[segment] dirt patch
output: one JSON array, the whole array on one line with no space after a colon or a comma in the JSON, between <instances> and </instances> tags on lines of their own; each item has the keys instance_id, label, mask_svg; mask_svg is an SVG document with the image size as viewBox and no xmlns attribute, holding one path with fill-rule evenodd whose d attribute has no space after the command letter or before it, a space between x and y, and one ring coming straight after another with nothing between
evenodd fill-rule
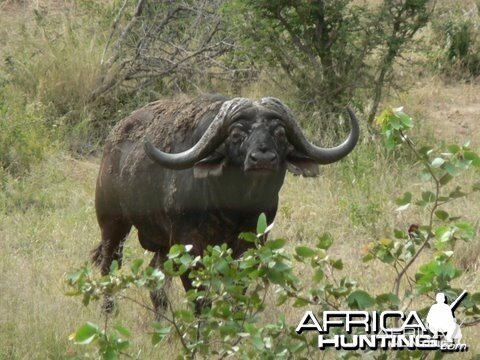
<instances>
[{"instance_id":1,"label":"dirt patch","mask_svg":"<svg viewBox=\"0 0 480 360\"><path fill-rule=\"evenodd\" d=\"M408 113L411 108L419 121L423 121L426 126L432 130L436 138L448 141L463 142L471 139L473 147L480 147L480 82L447 84L438 79L432 79L411 90L405 104Z\"/></svg>"}]
</instances>

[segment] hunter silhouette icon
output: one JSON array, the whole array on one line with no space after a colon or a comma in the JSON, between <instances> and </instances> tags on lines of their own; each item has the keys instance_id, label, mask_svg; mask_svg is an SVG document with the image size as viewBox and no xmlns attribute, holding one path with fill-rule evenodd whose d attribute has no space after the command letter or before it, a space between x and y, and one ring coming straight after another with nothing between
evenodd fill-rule
<instances>
[{"instance_id":1,"label":"hunter silhouette icon","mask_svg":"<svg viewBox=\"0 0 480 360\"><path fill-rule=\"evenodd\" d=\"M432 332L435 337L437 337L439 332L444 334L446 341L459 343L462 337L460 327L457 323L454 314L455 309L467 294L464 290L459 297L449 306L446 302L446 297L444 293L437 293L436 298L436 304L432 305L426 318L428 329Z\"/></svg>"}]
</instances>

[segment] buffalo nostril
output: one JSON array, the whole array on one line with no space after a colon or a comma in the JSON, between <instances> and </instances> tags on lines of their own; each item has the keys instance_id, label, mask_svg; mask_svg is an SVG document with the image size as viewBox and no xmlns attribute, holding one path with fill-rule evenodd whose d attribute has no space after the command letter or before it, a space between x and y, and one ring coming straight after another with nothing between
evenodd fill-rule
<instances>
[{"instance_id":1,"label":"buffalo nostril","mask_svg":"<svg viewBox=\"0 0 480 360\"><path fill-rule=\"evenodd\" d=\"M270 154L266 154L266 158L271 162L275 162L277 158L277 155L274 153L268 153Z\"/></svg>"},{"instance_id":2,"label":"buffalo nostril","mask_svg":"<svg viewBox=\"0 0 480 360\"><path fill-rule=\"evenodd\" d=\"M277 159L277 154L273 152L267 151L268 152L255 151L257 152L252 152L249 156L249 161L254 164L265 165L273 163L275 163Z\"/></svg>"}]
</instances>

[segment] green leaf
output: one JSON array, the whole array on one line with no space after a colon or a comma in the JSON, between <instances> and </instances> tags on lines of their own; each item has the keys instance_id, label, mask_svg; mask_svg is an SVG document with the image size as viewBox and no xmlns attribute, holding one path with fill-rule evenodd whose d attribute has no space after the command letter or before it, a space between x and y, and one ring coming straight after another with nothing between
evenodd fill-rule
<instances>
[{"instance_id":1,"label":"green leaf","mask_svg":"<svg viewBox=\"0 0 480 360\"><path fill-rule=\"evenodd\" d=\"M445 211L441 210L437 210L436 212L435 210L435 214L440 220L445 221L449 219L449 214Z\"/></svg>"},{"instance_id":2,"label":"green leaf","mask_svg":"<svg viewBox=\"0 0 480 360\"><path fill-rule=\"evenodd\" d=\"M169 253L168 254L168 258L171 259L177 258L178 256L184 252L185 252L185 246L180 244L174 244L170 249Z\"/></svg>"},{"instance_id":3,"label":"green leaf","mask_svg":"<svg viewBox=\"0 0 480 360\"><path fill-rule=\"evenodd\" d=\"M463 170L467 170L470 166L472 163L472 161L463 159L461 159L457 161L456 164L457 167Z\"/></svg>"},{"instance_id":4,"label":"green leaf","mask_svg":"<svg viewBox=\"0 0 480 360\"><path fill-rule=\"evenodd\" d=\"M424 146L419 149L419 153L424 156L426 156L430 154L433 150L434 149L430 146Z\"/></svg>"},{"instance_id":5,"label":"green leaf","mask_svg":"<svg viewBox=\"0 0 480 360\"><path fill-rule=\"evenodd\" d=\"M366 263L367 262L372 261L370 260L374 259L374 256L370 253L367 254L362 257L362 262Z\"/></svg>"},{"instance_id":6,"label":"green leaf","mask_svg":"<svg viewBox=\"0 0 480 360\"><path fill-rule=\"evenodd\" d=\"M257 237L256 234L249 232L244 232L239 234L239 238L251 243L255 243L257 241Z\"/></svg>"},{"instance_id":7,"label":"green leaf","mask_svg":"<svg viewBox=\"0 0 480 360\"><path fill-rule=\"evenodd\" d=\"M454 177L459 176L461 173L459 169L456 166L449 162L446 162L444 165L444 167L448 174L449 174Z\"/></svg>"},{"instance_id":8,"label":"green leaf","mask_svg":"<svg viewBox=\"0 0 480 360\"><path fill-rule=\"evenodd\" d=\"M480 168L480 157L478 157L472 161L472 165L477 168Z\"/></svg>"},{"instance_id":9,"label":"green leaf","mask_svg":"<svg viewBox=\"0 0 480 360\"><path fill-rule=\"evenodd\" d=\"M456 187L456 189L449 194L449 197L452 198L460 198L466 196L467 194L462 191L460 187Z\"/></svg>"},{"instance_id":10,"label":"green leaf","mask_svg":"<svg viewBox=\"0 0 480 360\"><path fill-rule=\"evenodd\" d=\"M408 237L407 233L405 231L398 229L394 229L394 234L395 238L400 239L407 239Z\"/></svg>"},{"instance_id":11,"label":"green leaf","mask_svg":"<svg viewBox=\"0 0 480 360\"><path fill-rule=\"evenodd\" d=\"M333 236L329 233L325 233L318 237L318 238L317 248L324 249L322 250L327 250L332 245L334 241Z\"/></svg>"},{"instance_id":12,"label":"green leaf","mask_svg":"<svg viewBox=\"0 0 480 360\"><path fill-rule=\"evenodd\" d=\"M393 116L391 117L390 118L389 124L393 129L397 130L400 130L402 127L402 125L398 116Z\"/></svg>"},{"instance_id":13,"label":"green leaf","mask_svg":"<svg viewBox=\"0 0 480 360\"><path fill-rule=\"evenodd\" d=\"M413 127L413 122L411 117L403 112L396 113L399 118L404 128L409 129Z\"/></svg>"},{"instance_id":14,"label":"green leaf","mask_svg":"<svg viewBox=\"0 0 480 360\"><path fill-rule=\"evenodd\" d=\"M442 227L438 227L435 232L435 237L441 242L449 242L452 238L454 232L452 228L448 226L440 226Z\"/></svg>"},{"instance_id":15,"label":"green leaf","mask_svg":"<svg viewBox=\"0 0 480 360\"><path fill-rule=\"evenodd\" d=\"M458 229L456 233L464 240L469 241L474 239L476 234L476 232L475 228L471 223L467 222L458 222L460 223L455 223L455 227Z\"/></svg>"},{"instance_id":16,"label":"green leaf","mask_svg":"<svg viewBox=\"0 0 480 360\"><path fill-rule=\"evenodd\" d=\"M480 304L480 292L476 292L478 293L473 293L475 294L470 295L472 301L473 299L474 303L479 304Z\"/></svg>"},{"instance_id":17,"label":"green leaf","mask_svg":"<svg viewBox=\"0 0 480 360\"><path fill-rule=\"evenodd\" d=\"M98 326L96 324L89 322L87 322L87 323L78 329L75 334L74 339L77 344L79 344L84 345L89 344L93 341L100 331Z\"/></svg>"},{"instance_id":18,"label":"green leaf","mask_svg":"<svg viewBox=\"0 0 480 360\"><path fill-rule=\"evenodd\" d=\"M378 250L375 255L383 262L386 263L392 263L396 260L395 259L389 250L385 249L386 248L382 248Z\"/></svg>"},{"instance_id":19,"label":"green leaf","mask_svg":"<svg viewBox=\"0 0 480 360\"><path fill-rule=\"evenodd\" d=\"M279 249L284 247L286 240L284 239L276 239L274 240L270 240L265 243L265 246L273 250Z\"/></svg>"},{"instance_id":20,"label":"green leaf","mask_svg":"<svg viewBox=\"0 0 480 360\"><path fill-rule=\"evenodd\" d=\"M121 339L117 339L116 342L116 350L119 351L123 351L127 350L130 345L130 342L127 340ZM113 358L115 359L119 358L117 357Z\"/></svg>"},{"instance_id":21,"label":"green leaf","mask_svg":"<svg viewBox=\"0 0 480 360\"><path fill-rule=\"evenodd\" d=\"M295 248L295 250L296 254L301 257L312 257L316 255L316 251L308 247L303 246L299 246Z\"/></svg>"},{"instance_id":22,"label":"green leaf","mask_svg":"<svg viewBox=\"0 0 480 360\"><path fill-rule=\"evenodd\" d=\"M267 269L266 271L266 275L269 281L274 284L281 285L285 283L285 278L282 272L278 271L277 271L274 269Z\"/></svg>"},{"instance_id":23,"label":"green leaf","mask_svg":"<svg viewBox=\"0 0 480 360\"><path fill-rule=\"evenodd\" d=\"M132 274L137 275L141 266L143 265L144 260L142 259L135 259L132 263L130 267Z\"/></svg>"},{"instance_id":24,"label":"green leaf","mask_svg":"<svg viewBox=\"0 0 480 360\"><path fill-rule=\"evenodd\" d=\"M119 269L119 264L117 260L113 260L110 266L109 271L111 273L113 273Z\"/></svg>"},{"instance_id":25,"label":"green leaf","mask_svg":"<svg viewBox=\"0 0 480 360\"><path fill-rule=\"evenodd\" d=\"M177 310L176 312L175 310L175 315L180 319L186 322L192 322L195 320L195 316L194 315L191 311L185 310Z\"/></svg>"},{"instance_id":26,"label":"green leaf","mask_svg":"<svg viewBox=\"0 0 480 360\"><path fill-rule=\"evenodd\" d=\"M340 259L334 260L336 259L332 259L331 258L330 263L334 269L341 270L343 269L343 261Z\"/></svg>"},{"instance_id":27,"label":"green leaf","mask_svg":"<svg viewBox=\"0 0 480 360\"><path fill-rule=\"evenodd\" d=\"M303 342L304 341L300 341L298 342L289 344L288 346L288 350L293 354L294 354L303 350L307 347L307 343Z\"/></svg>"},{"instance_id":28,"label":"green leaf","mask_svg":"<svg viewBox=\"0 0 480 360\"><path fill-rule=\"evenodd\" d=\"M310 302L304 299L300 298L297 298L293 304L293 307L304 307L310 304Z\"/></svg>"},{"instance_id":29,"label":"green leaf","mask_svg":"<svg viewBox=\"0 0 480 360\"><path fill-rule=\"evenodd\" d=\"M322 281L324 277L324 271L321 269L317 269L313 277L313 281L316 283L318 283Z\"/></svg>"},{"instance_id":30,"label":"green leaf","mask_svg":"<svg viewBox=\"0 0 480 360\"><path fill-rule=\"evenodd\" d=\"M453 179L453 176L448 173L447 173L441 177L439 181L441 185L445 185Z\"/></svg>"},{"instance_id":31,"label":"green leaf","mask_svg":"<svg viewBox=\"0 0 480 360\"><path fill-rule=\"evenodd\" d=\"M419 176L421 181L423 182L427 182L427 181L431 180L432 176L430 172L428 171L422 171Z\"/></svg>"},{"instance_id":32,"label":"green leaf","mask_svg":"<svg viewBox=\"0 0 480 360\"><path fill-rule=\"evenodd\" d=\"M127 337L131 337L131 333L129 329L126 328L119 324L116 324L114 327L115 330L122 336Z\"/></svg>"},{"instance_id":33,"label":"green leaf","mask_svg":"<svg viewBox=\"0 0 480 360\"><path fill-rule=\"evenodd\" d=\"M229 264L226 259L222 258L219 258L214 264L214 268L221 274L226 275L229 273L230 268Z\"/></svg>"},{"instance_id":34,"label":"green leaf","mask_svg":"<svg viewBox=\"0 0 480 360\"><path fill-rule=\"evenodd\" d=\"M263 350L265 346L263 341L261 337L259 336L253 336L251 339L252 345L258 350Z\"/></svg>"},{"instance_id":35,"label":"green leaf","mask_svg":"<svg viewBox=\"0 0 480 360\"><path fill-rule=\"evenodd\" d=\"M400 206L406 205L411 203L412 198L412 194L409 192L405 192L403 196L404 197L398 198L396 200L396 204Z\"/></svg>"},{"instance_id":36,"label":"green leaf","mask_svg":"<svg viewBox=\"0 0 480 360\"><path fill-rule=\"evenodd\" d=\"M464 159L472 161L472 162L478 159L480 159L480 156L474 152L470 151L466 151L463 153L463 157Z\"/></svg>"},{"instance_id":37,"label":"green leaf","mask_svg":"<svg viewBox=\"0 0 480 360\"><path fill-rule=\"evenodd\" d=\"M376 296L376 300L377 304L381 304L390 303L396 306L398 306L401 304L401 300L398 297L398 296L392 293L387 293L383 294Z\"/></svg>"},{"instance_id":38,"label":"green leaf","mask_svg":"<svg viewBox=\"0 0 480 360\"><path fill-rule=\"evenodd\" d=\"M163 324L159 322L153 322L152 326L154 330L152 334L152 344L155 345L161 342L165 337L169 335L173 327L169 326L163 326Z\"/></svg>"},{"instance_id":39,"label":"green leaf","mask_svg":"<svg viewBox=\"0 0 480 360\"><path fill-rule=\"evenodd\" d=\"M265 213L261 213L258 219L257 226L257 234L263 234L265 231L267 227L267 221Z\"/></svg>"},{"instance_id":40,"label":"green leaf","mask_svg":"<svg viewBox=\"0 0 480 360\"><path fill-rule=\"evenodd\" d=\"M368 293L362 290L356 290L349 295L347 299L348 304L351 308L356 309L361 309L359 310L365 309L374 305L375 301Z\"/></svg>"},{"instance_id":41,"label":"green leaf","mask_svg":"<svg viewBox=\"0 0 480 360\"><path fill-rule=\"evenodd\" d=\"M454 154L458 153L461 149L460 146L459 146L455 144L451 144L453 145L449 145L447 148L450 153Z\"/></svg>"},{"instance_id":42,"label":"green leaf","mask_svg":"<svg viewBox=\"0 0 480 360\"><path fill-rule=\"evenodd\" d=\"M424 191L426 192L422 192L422 200L427 203L430 203L435 201L435 194L433 192L429 191Z\"/></svg>"},{"instance_id":43,"label":"green leaf","mask_svg":"<svg viewBox=\"0 0 480 360\"><path fill-rule=\"evenodd\" d=\"M163 269L167 275L176 275L176 273L174 269L174 264L172 260L173 259L169 259L163 263Z\"/></svg>"},{"instance_id":44,"label":"green leaf","mask_svg":"<svg viewBox=\"0 0 480 360\"><path fill-rule=\"evenodd\" d=\"M105 347L101 354L102 356L102 360L118 360L118 349L111 347Z\"/></svg>"},{"instance_id":45,"label":"green leaf","mask_svg":"<svg viewBox=\"0 0 480 360\"><path fill-rule=\"evenodd\" d=\"M395 148L396 144L396 142L394 138L392 137L387 137L385 141L385 147L389 150L393 150Z\"/></svg>"}]
</instances>

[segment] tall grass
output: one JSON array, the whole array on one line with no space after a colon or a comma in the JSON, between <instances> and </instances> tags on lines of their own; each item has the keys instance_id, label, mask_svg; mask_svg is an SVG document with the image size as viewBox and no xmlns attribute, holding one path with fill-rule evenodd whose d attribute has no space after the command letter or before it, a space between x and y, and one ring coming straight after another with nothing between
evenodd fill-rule
<instances>
[{"instance_id":1,"label":"tall grass","mask_svg":"<svg viewBox=\"0 0 480 360\"><path fill-rule=\"evenodd\" d=\"M23 174L28 171L31 165L42 158L44 153L51 147L47 140L49 136L48 130L43 120L44 108L42 103L38 102L27 103L24 99L17 97L6 89L0 88L0 168L12 174L19 175Z\"/></svg>"},{"instance_id":2,"label":"tall grass","mask_svg":"<svg viewBox=\"0 0 480 360\"><path fill-rule=\"evenodd\" d=\"M104 41L107 33L107 27L99 21L95 13L82 10L82 7L67 3L63 9L32 7L13 8L0 17L0 26L10 30L0 32L0 40L3 46L0 54L3 60L0 64L0 86L4 95L0 101L0 108L16 127L28 119L36 118L36 123L28 122L21 126L25 130L28 126L29 136L33 138L56 139L64 139L70 149L84 151L95 143L88 125L93 116L92 109L88 107L88 98L96 86L101 69L101 59ZM37 149L36 141L31 140L30 145ZM29 110L24 112L18 111L21 106Z\"/></svg>"},{"instance_id":3,"label":"tall grass","mask_svg":"<svg viewBox=\"0 0 480 360\"><path fill-rule=\"evenodd\" d=\"M96 117L122 116L138 99L118 99L92 110L87 105L87 100L100 73L100 62L105 38L108 34L106 23L99 21L92 9L105 3L85 1L74 2L64 1L65 9L23 5L15 11L3 12L0 7L0 221L0 359L63 359L76 356L82 351L69 341L68 337L78 325L87 320L102 321L100 309L85 309L77 299L65 296L64 274L87 261L89 252L100 241L100 232L96 223L93 199L98 160L75 159L65 153L65 148L86 153L91 150L98 139L91 127ZM405 191L420 191L424 185L413 176L410 159L404 153L393 157L383 152L381 146L364 132L363 141L352 154L340 163L322 167L320 178L310 179L288 176L280 194L280 204L274 235L287 238L289 246L315 243L317 236L326 231L332 233L336 240L332 251L344 260L345 272L353 275L367 289L377 293L390 289L394 276L377 264L367 266L361 262L362 248L369 242L389 234L393 228L406 229L423 214L416 212L396 213L394 199ZM146 324L152 320L147 312L134 306L122 305L118 317L138 335L133 339L135 355L142 359L175 357L177 344L167 342L156 348L151 347ZM479 93L476 87L460 87L455 99L447 99L451 94L442 91L442 84L435 83L412 94L395 99L415 107L415 114L429 114L441 102L457 101L463 105L467 96L472 104ZM478 289L480 282L478 275L480 246L478 242L460 246L458 262L466 271L457 286ZM243 95L257 98L269 95L293 102L290 92L262 80L243 90ZM450 212L475 220L480 212L480 193L452 206ZM150 254L144 254L133 231L125 249L127 267L131 258L144 257L149 261ZM465 340L470 346L470 354L480 351L480 345L474 341L480 334L479 329L469 328L463 331ZM184 292L180 284L175 284L170 295L174 302L181 303ZM279 312L272 302L263 317L274 322ZM280 309L287 313L287 321L292 324L298 322L300 314L291 309ZM326 134L317 135L321 145L326 146L337 141ZM134 292L132 296L148 303L148 294ZM438 129L444 126L443 118L432 116ZM426 124L418 134L417 140L425 137ZM15 6L24 2L9 1L8 5ZM452 129L448 128L443 132L450 135Z\"/></svg>"}]
</instances>

